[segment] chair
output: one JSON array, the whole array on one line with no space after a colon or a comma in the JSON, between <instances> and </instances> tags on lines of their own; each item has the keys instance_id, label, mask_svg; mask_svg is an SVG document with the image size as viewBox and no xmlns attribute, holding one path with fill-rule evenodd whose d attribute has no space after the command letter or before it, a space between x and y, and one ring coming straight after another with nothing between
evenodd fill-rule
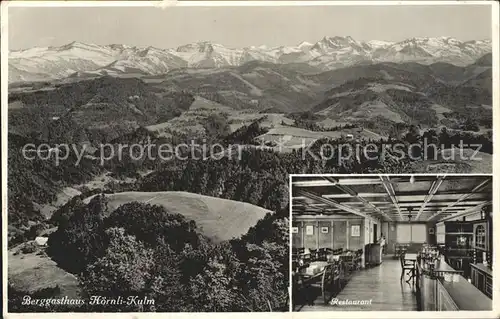
<instances>
[{"instance_id":1,"label":"chair","mask_svg":"<svg viewBox=\"0 0 500 319\"><path fill-rule=\"evenodd\" d=\"M356 270L360 270L361 269L362 261L363 249L360 249L356 251L354 261Z\"/></svg>"},{"instance_id":2,"label":"chair","mask_svg":"<svg viewBox=\"0 0 500 319\"><path fill-rule=\"evenodd\" d=\"M345 254L341 256L340 260L342 260L342 261L345 266L346 271L350 273L351 272L355 270L355 254L354 252L346 251L346 253Z\"/></svg>"},{"instance_id":3,"label":"chair","mask_svg":"<svg viewBox=\"0 0 500 319\"><path fill-rule=\"evenodd\" d=\"M407 244L395 243L394 246L394 254L393 258L396 259L398 258L403 254L407 252L408 245Z\"/></svg>"},{"instance_id":4,"label":"chair","mask_svg":"<svg viewBox=\"0 0 500 319\"><path fill-rule=\"evenodd\" d=\"M327 261L329 256L334 254L334 252L332 249L328 248L319 248L315 253L315 259L318 261Z\"/></svg>"},{"instance_id":5,"label":"chair","mask_svg":"<svg viewBox=\"0 0 500 319\"><path fill-rule=\"evenodd\" d=\"M344 249L343 248L339 248L334 250L333 249L332 254L337 255L339 255L343 253L344 251Z\"/></svg>"},{"instance_id":6,"label":"chair","mask_svg":"<svg viewBox=\"0 0 500 319\"><path fill-rule=\"evenodd\" d=\"M302 267L308 265L311 261L312 257L310 252L309 249L303 248L293 248L292 253L292 260L297 262L298 266Z\"/></svg>"},{"instance_id":7,"label":"chair","mask_svg":"<svg viewBox=\"0 0 500 319\"><path fill-rule=\"evenodd\" d=\"M405 282L408 282L414 277L415 267L416 266L414 261L411 261L405 260L405 257L406 253L402 253L401 255L400 253L401 274L400 280L403 280L403 278L405 275L405 273L411 277Z\"/></svg>"},{"instance_id":8,"label":"chair","mask_svg":"<svg viewBox=\"0 0 500 319\"><path fill-rule=\"evenodd\" d=\"M344 277L342 265L341 261L335 261L333 262L316 262L320 267L321 271L313 275L304 281L302 283L307 287L312 288L317 291L320 291L323 298L324 304L328 304L328 303L334 295L334 294L339 292L341 287L341 279ZM307 303L310 305L314 305L314 301L316 298L317 294L313 293L309 289L308 293L309 297Z\"/></svg>"}]
</instances>

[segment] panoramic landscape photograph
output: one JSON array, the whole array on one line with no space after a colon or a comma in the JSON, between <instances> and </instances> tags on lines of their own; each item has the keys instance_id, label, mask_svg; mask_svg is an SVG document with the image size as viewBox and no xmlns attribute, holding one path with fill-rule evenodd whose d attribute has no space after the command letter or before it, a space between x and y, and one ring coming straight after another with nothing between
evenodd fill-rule
<instances>
[{"instance_id":1,"label":"panoramic landscape photograph","mask_svg":"<svg viewBox=\"0 0 500 319\"><path fill-rule=\"evenodd\" d=\"M2 64L8 73L8 105L2 106L2 125L7 124L7 224L8 312L281 312L290 310L290 212L289 174L446 173L492 173L492 5L295 6L177 6L168 8L113 6L25 6L21 3L11 3L2 13L8 15L8 34L1 35L8 45L8 65Z\"/></svg>"}]
</instances>

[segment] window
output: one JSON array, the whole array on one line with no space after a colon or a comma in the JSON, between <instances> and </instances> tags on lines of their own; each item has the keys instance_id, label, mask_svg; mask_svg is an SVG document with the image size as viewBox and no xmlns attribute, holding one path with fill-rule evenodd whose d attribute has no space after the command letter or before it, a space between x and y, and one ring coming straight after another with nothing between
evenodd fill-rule
<instances>
[{"instance_id":1,"label":"window","mask_svg":"<svg viewBox=\"0 0 500 319\"><path fill-rule=\"evenodd\" d=\"M426 225L422 224L399 224L397 227L397 243L408 243L412 242L417 243L422 243L426 242L427 236L427 229Z\"/></svg>"},{"instance_id":2,"label":"window","mask_svg":"<svg viewBox=\"0 0 500 319\"><path fill-rule=\"evenodd\" d=\"M436 225L436 240L438 244L445 244L445 225L442 223Z\"/></svg>"},{"instance_id":3,"label":"window","mask_svg":"<svg viewBox=\"0 0 500 319\"><path fill-rule=\"evenodd\" d=\"M436 242L439 244L445 244L445 234L437 234L436 237Z\"/></svg>"},{"instance_id":4,"label":"window","mask_svg":"<svg viewBox=\"0 0 500 319\"><path fill-rule=\"evenodd\" d=\"M475 244L476 248L482 249L486 248L486 233L485 226L483 225L477 225L475 231Z\"/></svg>"}]
</instances>

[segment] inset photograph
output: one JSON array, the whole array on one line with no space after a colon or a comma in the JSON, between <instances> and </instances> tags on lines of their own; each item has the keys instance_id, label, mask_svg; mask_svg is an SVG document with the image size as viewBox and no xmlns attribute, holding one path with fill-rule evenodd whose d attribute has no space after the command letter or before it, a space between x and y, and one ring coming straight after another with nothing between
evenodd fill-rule
<instances>
[{"instance_id":1,"label":"inset photograph","mask_svg":"<svg viewBox=\"0 0 500 319\"><path fill-rule=\"evenodd\" d=\"M4 1L1 6L2 94L1 124L5 158L2 185L5 294L4 317L11 313L119 313L288 312L290 308L290 174L492 174L493 165L493 89L499 86L492 61L498 60L495 2L437 4L433 1L386 3L311 1L196 1L163 8L148 1L76 1ZM435 307L491 308L489 277L491 247L484 238L473 250L474 224L451 226L442 222L471 209L479 213L491 199L490 185L481 184L487 177L414 177L358 177L350 175L346 186L332 177L297 180L293 190L295 310L352 310L417 309L417 287L429 285L420 304L434 299ZM403 251L423 256L439 249L451 271L437 272L399 254ZM334 300L369 300L370 304L344 305ZM487 217L483 217L478 234L488 235ZM427 195L439 183L437 196ZM466 232L465 241L453 234ZM458 283L449 274L460 274Z\"/></svg>"},{"instance_id":2,"label":"inset photograph","mask_svg":"<svg viewBox=\"0 0 500 319\"><path fill-rule=\"evenodd\" d=\"M469 175L292 175L291 179L292 293L293 311L492 311L492 265L493 243L492 177Z\"/></svg>"}]
</instances>

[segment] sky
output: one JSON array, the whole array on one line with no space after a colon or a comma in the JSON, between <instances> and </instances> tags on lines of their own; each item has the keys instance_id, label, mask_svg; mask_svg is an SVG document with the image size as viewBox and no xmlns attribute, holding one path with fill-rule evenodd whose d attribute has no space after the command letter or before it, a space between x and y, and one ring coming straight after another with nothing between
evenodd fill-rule
<instances>
[{"instance_id":1,"label":"sky","mask_svg":"<svg viewBox=\"0 0 500 319\"><path fill-rule=\"evenodd\" d=\"M373 6L366 6L218 7L170 7L165 9L152 7L53 7L9 8L9 50L16 50L35 47L59 46L75 41L98 44L125 44L139 46L152 46L160 48L172 48L189 43L200 41L210 41L222 44L228 47L295 45L305 41L314 43L326 36L350 36L359 41L375 40L398 41L413 37L426 37L449 36L463 41L470 40L491 39L491 5L465 5Z\"/></svg>"}]
</instances>

